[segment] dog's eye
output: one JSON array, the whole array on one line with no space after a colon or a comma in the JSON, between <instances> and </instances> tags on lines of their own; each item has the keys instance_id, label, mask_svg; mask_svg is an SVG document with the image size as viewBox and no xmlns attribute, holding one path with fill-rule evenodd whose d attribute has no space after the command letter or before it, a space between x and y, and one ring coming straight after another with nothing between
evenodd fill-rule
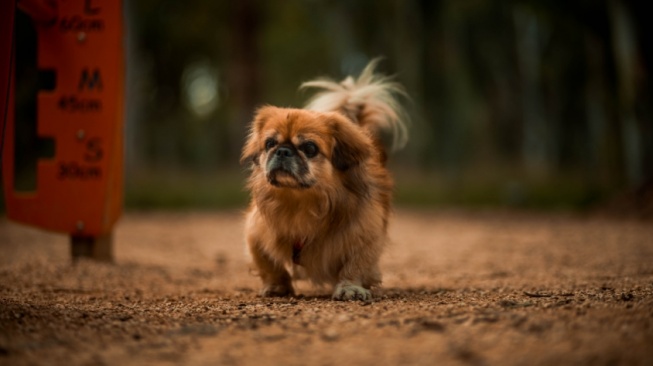
<instances>
[{"instance_id":1,"label":"dog's eye","mask_svg":"<svg viewBox=\"0 0 653 366\"><path fill-rule=\"evenodd\" d=\"M300 146L300 150L304 153L306 157L311 158L317 155L318 152L318 148L316 144L310 141L305 143Z\"/></svg>"},{"instance_id":2,"label":"dog's eye","mask_svg":"<svg viewBox=\"0 0 653 366\"><path fill-rule=\"evenodd\" d=\"M265 142L265 147L266 151L272 149L275 145L276 147L277 143L276 140L272 138L268 138Z\"/></svg>"}]
</instances>

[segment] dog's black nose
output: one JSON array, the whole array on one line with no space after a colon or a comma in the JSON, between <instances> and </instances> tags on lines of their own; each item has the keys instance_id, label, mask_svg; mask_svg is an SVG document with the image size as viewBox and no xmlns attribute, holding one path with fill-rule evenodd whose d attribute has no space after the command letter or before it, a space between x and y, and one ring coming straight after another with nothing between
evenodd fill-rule
<instances>
[{"instance_id":1,"label":"dog's black nose","mask_svg":"<svg viewBox=\"0 0 653 366\"><path fill-rule=\"evenodd\" d=\"M285 146L281 146L275 151L275 155L278 157L290 157L294 155L295 154L293 150L290 148Z\"/></svg>"}]
</instances>

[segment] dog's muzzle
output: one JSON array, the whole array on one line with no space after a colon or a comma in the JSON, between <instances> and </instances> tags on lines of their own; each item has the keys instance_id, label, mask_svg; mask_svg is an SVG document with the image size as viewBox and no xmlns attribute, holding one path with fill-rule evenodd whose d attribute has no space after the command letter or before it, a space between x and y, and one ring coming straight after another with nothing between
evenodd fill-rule
<instances>
[{"instance_id":1,"label":"dog's muzzle","mask_svg":"<svg viewBox=\"0 0 653 366\"><path fill-rule=\"evenodd\" d=\"M283 174L297 178L297 172L298 168L297 159L297 153L293 147L282 145L272 152L272 155L269 159L267 165L267 171L268 179L272 184L276 184L276 179L278 175Z\"/></svg>"},{"instance_id":2,"label":"dog's muzzle","mask_svg":"<svg viewBox=\"0 0 653 366\"><path fill-rule=\"evenodd\" d=\"M308 168L306 164L299 155L297 150L291 145L279 145L276 150L272 151L270 156L266 165L267 178L270 184L277 186L283 186L290 187L297 186L297 188L306 188L311 185L305 181L305 176L308 172Z\"/></svg>"}]
</instances>

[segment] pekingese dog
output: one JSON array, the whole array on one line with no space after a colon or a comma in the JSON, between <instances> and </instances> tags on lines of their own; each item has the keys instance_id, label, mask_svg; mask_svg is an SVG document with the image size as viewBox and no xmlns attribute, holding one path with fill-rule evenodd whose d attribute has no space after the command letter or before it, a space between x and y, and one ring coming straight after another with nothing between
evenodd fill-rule
<instances>
[{"instance_id":1,"label":"pekingese dog","mask_svg":"<svg viewBox=\"0 0 653 366\"><path fill-rule=\"evenodd\" d=\"M299 274L316 284L334 285L333 299L371 301L372 295L370 289L381 282L379 259L385 244L393 183L386 166L386 151L402 147L407 139L405 114L398 100L404 89L387 77L375 73L376 60L370 62L357 79L350 76L339 83L324 78L304 83L301 87L321 89L303 109L264 106L257 110L240 161L249 164L252 170L247 184L251 194L251 203L246 216L246 240L256 272L263 282L262 296L285 296L294 294L292 280Z\"/></svg>"}]
</instances>

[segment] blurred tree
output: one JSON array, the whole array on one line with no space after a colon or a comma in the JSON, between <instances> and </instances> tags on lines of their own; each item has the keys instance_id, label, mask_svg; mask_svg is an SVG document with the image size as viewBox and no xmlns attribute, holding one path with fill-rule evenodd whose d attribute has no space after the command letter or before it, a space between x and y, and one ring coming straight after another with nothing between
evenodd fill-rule
<instances>
[{"instance_id":1,"label":"blurred tree","mask_svg":"<svg viewBox=\"0 0 653 366\"><path fill-rule=\"evenodd\" d=\"M439 173L458 186L461 181L486 174L493 179L509 182L524 176L543 181L563 174L578 177L588 192L602 192L637 186L653 177L653 109L650 75L652 69L651 26L642 3L632 0L513 0L509 1L475 0L462 1L444 0L357 0L344 2L320 0L214 2L207 0L143 0L129 4L129 17L134 39L131 63L143 72L136 74L141 113L136 114L132 152L145 167L196 169L235 168L248 122L257 106L265 103L299 107L306 97L295 89L304 80L323 75L339 77L359 71L372 57L385 56L382 71L392 74L405 85L412 100L410 107L415 120L411 143L396 159L405 170ZM189 112L182 102L182 74L199 60L216 72L219 106L207 117L200 118Z\"/></svg>"}]
</instances>

